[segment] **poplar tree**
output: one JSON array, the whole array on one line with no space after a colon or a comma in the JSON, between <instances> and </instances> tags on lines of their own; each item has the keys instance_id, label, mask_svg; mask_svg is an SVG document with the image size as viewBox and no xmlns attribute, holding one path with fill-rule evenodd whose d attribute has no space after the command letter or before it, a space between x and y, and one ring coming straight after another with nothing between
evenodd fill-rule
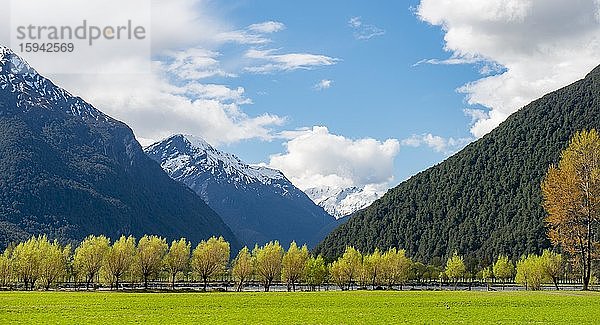
<instances>
[{"instance_id":1,"label":"poplar tree","mask_svg":"<svg viewBox=\"0 0 600 325\"><path fill-rule=\"evenodd\" d=\"M513 264L506 255L500 255L497 260L493 267L493 273L495 277L501 281L504 288L505 283L514 277L515 273L515 268Z\"/></svg>"},{"instance_id":2,"label":"poplar tree","mask_svg":"<svg viewBox=\"0 0 600 325\"><path fill-rule=\"evenodd\" d=\"M583 284L583 290L588 290L591 276L592 261L597 258L600 247L599 227L600 223L600 136L596 130L584 131L574 134L567 148L563 151L558 166L551 165L542 183L543 203L548 215L546 219L549 228L548 235L553 245L561 247L563 251L578 260L581 271L581 277Z\"/></svg>"},{"instance_id":3,"label":"poplar tree","mask_svg":"<svg viewBox=\"0 0 600 325\"><path fill-rule=\"evenodd\" d=\"M112 286L112 283L118 291L119 287L120 281L124 275L131 272L133 268L136 256L136 251L135 238L131 236L127 237L121 236L110 248L107 253L104 261L103 268Z\"/></svg>"},{"instance_id":4,"label":"poplar tree","mask_svg":"<svg viewBox=\"0 0 600 325\"><path fill-rule=\"evenodd\" d=\"M73 259L73 265L75 273L79 276L83 276L87 290L99 273L107 253L110 248L110 239L104 236L98 236L90 235L82 241L75 251Z\"/></svg>"},{"instance_id":5,"label":"poplar tree","mask_svg":"<svg viewBox=\"0 0 600 325\"><path fill-rule=\"evenodd\" d=\"M163 261L168 249L168 245L165 239L157 236L149 236L145 235L139 239L137 247L137 261L140 273L143 279L144 285L144 289L148 289L148 280L156 278L161 270Z\"/></svg>"},{"instance_id":6,"label":"poplar tree","mask_svg":"<svg viewBox=\"0 0 600 325\"><path fill-rule=\"evenodd\" d=\"M263 247L255 246L252 253L254 260L254 268L257 275L263 283L265 292L268 292L272 283L280 277L282 268L282 262L284 254L284 251L278 241L266 243Z\"/></svg>"},{"instance_id":7,"label":"poplar tree","mask_svg":"<svg viewBox=\"0 0 600 325\"><path fill-rule=\"evenodd\" d=\"M294 240L290 245L289 249L285 254L282 260L282 275L287 284L289 292L290 286L291 286L294 292L296 288L296 283L300 282L301 278L304 274L307 260L309 259L310 254L306 245L303 245L300 249L297 245Z\"/></svg>"},{"instance_id":8,"label":"poplar tree","mask_svg":"<svg viewBox=\"0 0 600 325\"><path fill-rule=\"evenodd\" d=\"M455 250L453 254L448 260L446 266L445 272L449 278L453 280L454 284L454 288L456 291L457 287L458 280L464 276L466 272L466 268L462 256L459 256Z\"/></svg>"},{"instance_id":9,"label":"poplar tree","mask_svg":"<svg viewBox=\"0 0 600 325\"><path fill-rule=\"evenodd\" d=\"M171 287L173 291L175 287L175 282L177 274L186 270L189 264L191 248L191 243L187 242L186 238L182 238L178 241L172 241L169 251L165 257L164 262L166 268L169 273L171 280Z\"/></svg>"},{"instance_id":10,"label":"poplar tree","mask_svg":"<svg viewBox=\"0 0 600 325\"><path fill-rule=\"evenodd\" d=\"M234 277L238 282L237 289L238 292L241 292L243 288L245 283L251 276L253 272L253 264L252 257L248 248L244 247L238 254L234 261L233 266L232 273Z\"/></svg>"},{"instance_id":11,"label":"poplar tree","mask_svg":"<svg viewBox=\"0 0 600 325\"><path fill-rule=\"evenodd\" d=\"M193 252L191 263L192 267L199 275L202 278L205 292L207 289L208 280L213 276L222 272L226 269L230 256L230 247L229 243L225 241L223 237L216 238L212 236L209 240L200 242Z\"/></svg>"}]
</instances>

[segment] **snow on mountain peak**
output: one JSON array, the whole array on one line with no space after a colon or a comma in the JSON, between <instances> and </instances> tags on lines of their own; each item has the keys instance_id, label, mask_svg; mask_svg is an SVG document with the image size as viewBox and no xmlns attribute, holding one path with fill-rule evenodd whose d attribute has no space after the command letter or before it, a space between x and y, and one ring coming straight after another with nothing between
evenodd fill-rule
<instances>
[{"instance_id":1,"label":"snow on mountain peak","mask_svg":"<svg viewBox=\"0 0 600 325\"><path fill-rule=\"evenodd\" d=\"M235 155L217 150L203 139L195 136L178 134L173 136L146 148L146 152L161 155L162 167L171 175L176 179L188 177L190 175L202 172L209 172L215 176L224 173L223 177L228 180L232 180L239 183L248 184L259 182L268 185L275 183L281 180L288 181L280 171L260 166L255 166L249 165L243 162Z\"/></svg>"},{"instance_id":2,"label":"snow on mountain peak","mask_svg":"<svg viewBox=\"0 0 600 325\"><path fill-rule=\"evenodd\" d=\"M115 121L110 118L80 98L75 97L65 90L55 85L48 79L42 76L24 60L7 47L0 45L0 91L14 99L14 107L22 112L26 112L37 109L44 109L52 111L61 111L67 114L80 117L85 120L91 119L98 121L108 122Z\"/></svg>"},{"instance_id":3,"label":"snow on mountain peak","mask_svg":"<svg viewBox=\"0 0 600 325\"><path fill-rule=\"evenodd\" d=\"M368 206L385 194L385 191L379 191L370 187L351 187L345 188L322 186L308 189L304 191L316 204L322 207L330 214L338 219L352 214L367 207Z\"/></svg>"},{"instance_id":4,"label":"snow on mountain peak","mask_svg":"<svg viewBox=\"0 0 600 325\"><path fill-rule=\"evenodd\" d=\"M9 48L4 46L0 46L0 74L26 75L30 78L36 77L41 78L35 70L24 60L16 54Z\"/></svg>"}]
</instances>

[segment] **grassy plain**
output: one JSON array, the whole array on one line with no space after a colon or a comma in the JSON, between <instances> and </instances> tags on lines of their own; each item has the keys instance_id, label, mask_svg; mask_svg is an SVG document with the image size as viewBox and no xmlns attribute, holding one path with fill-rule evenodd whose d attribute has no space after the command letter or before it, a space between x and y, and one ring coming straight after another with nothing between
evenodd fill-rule
<instances>
[{"instance_id":1,"label":"grassy plain","mask_svg":"<svg viewBox=\"0 0 600 325\"><path fill-rule=\"evenodd\" d=\"M444 323L558 323L579 324L600 322L600 292L483 292L451 291L431 292L407 291L401 292L354 291L350 292L242 293L145 293L101 292L0 292L0 324L28 324L65 323L74 324L88 323L109 324L136 323L153 324L181 324L185 323L208 324L222 323L235 324L351 324Z\"/></svg>"}]
</instances>

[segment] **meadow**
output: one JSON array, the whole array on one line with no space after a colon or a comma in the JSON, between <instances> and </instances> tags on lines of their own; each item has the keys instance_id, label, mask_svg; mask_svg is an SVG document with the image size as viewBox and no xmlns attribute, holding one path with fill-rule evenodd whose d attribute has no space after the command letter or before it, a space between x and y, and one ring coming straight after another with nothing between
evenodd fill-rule
<instances>
[{"instance_id":1,"label":"meadow","mask_svg":"<svg viewBox=\"0 0 600 325\"><path fill-rule=\"evenodd\" d=\"M360 324L427 323L570 323L574 324L595 323L599 322L600 292L549 291L533 292L407 291L402 292L386 291L321 292L221 293L138 293L116 292L0 292L0 323L6 324L75 323L96 323L101 324L134 323L176 324L188 323L211 324L219 323L270 324Z\"/></svg>"}]
</instances>

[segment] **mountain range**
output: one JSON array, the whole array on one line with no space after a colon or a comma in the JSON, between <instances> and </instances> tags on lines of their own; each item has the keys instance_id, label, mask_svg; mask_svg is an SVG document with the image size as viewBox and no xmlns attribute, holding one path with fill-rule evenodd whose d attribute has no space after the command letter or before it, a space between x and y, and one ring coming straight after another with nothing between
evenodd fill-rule
<instances>
[{"instance_id":1,"label":"mountain range","mask_svg":"<svg viewBox=\"0 0 600 325\"><path fill-rule=\"evenodd\" d=\"M64 241L79 240L90 234L102 234L115 238L121 235L157 234L171 239L185 237L194 243L211 236L224 236L235 248L240 246L238 240L220 217L191 190L170 178L159 165L146 155L128 126L102 113L80 98L73 96L39 74L8 48L0 46L0 246L6 246L11 242L25 240L29 235L44 233Z\"/></svg>"},{"instance_id":2,"label":"mountain range","mask_svg":"<svg viewBox=\"0 0 600 325\"><path fill-rule=\"evenodd\" d=\"M243 162L236 156L216 149L201 138L187 135L174 135L145 149L148 156L160 164L165 171L174 179L186 185L196 192L206 203L218 213L241 241L250 247L277 239L284 245L288 245L291 241L314 246L332 229L341 223L313 202L307 195L292 184L280 171L265 167L252 166Z\"/></svg>"},{"instance_id":3,"label":"mountain range","mask_svg":"<svg viewBox=\"0 0 600 325\"><path fill-rule=\"evenodd\" d=\"M550 164L557 163L570 138L576 131L593 128L600 129L600 66L583 79L534 101L511 116L497 128L441 163L414 176L397 186L367 208L357 213L346 223L335 230L315 249L330 259L340 256L347 245L352 245L364 252L395 247L407 249L407 254L423 261L446 258L454 251L469 257L477 258L487 265L500 254L507 254L513 258L549 247L544 220L546 214L543 208L540 184Z\"/></svg>"}]
</instances>

